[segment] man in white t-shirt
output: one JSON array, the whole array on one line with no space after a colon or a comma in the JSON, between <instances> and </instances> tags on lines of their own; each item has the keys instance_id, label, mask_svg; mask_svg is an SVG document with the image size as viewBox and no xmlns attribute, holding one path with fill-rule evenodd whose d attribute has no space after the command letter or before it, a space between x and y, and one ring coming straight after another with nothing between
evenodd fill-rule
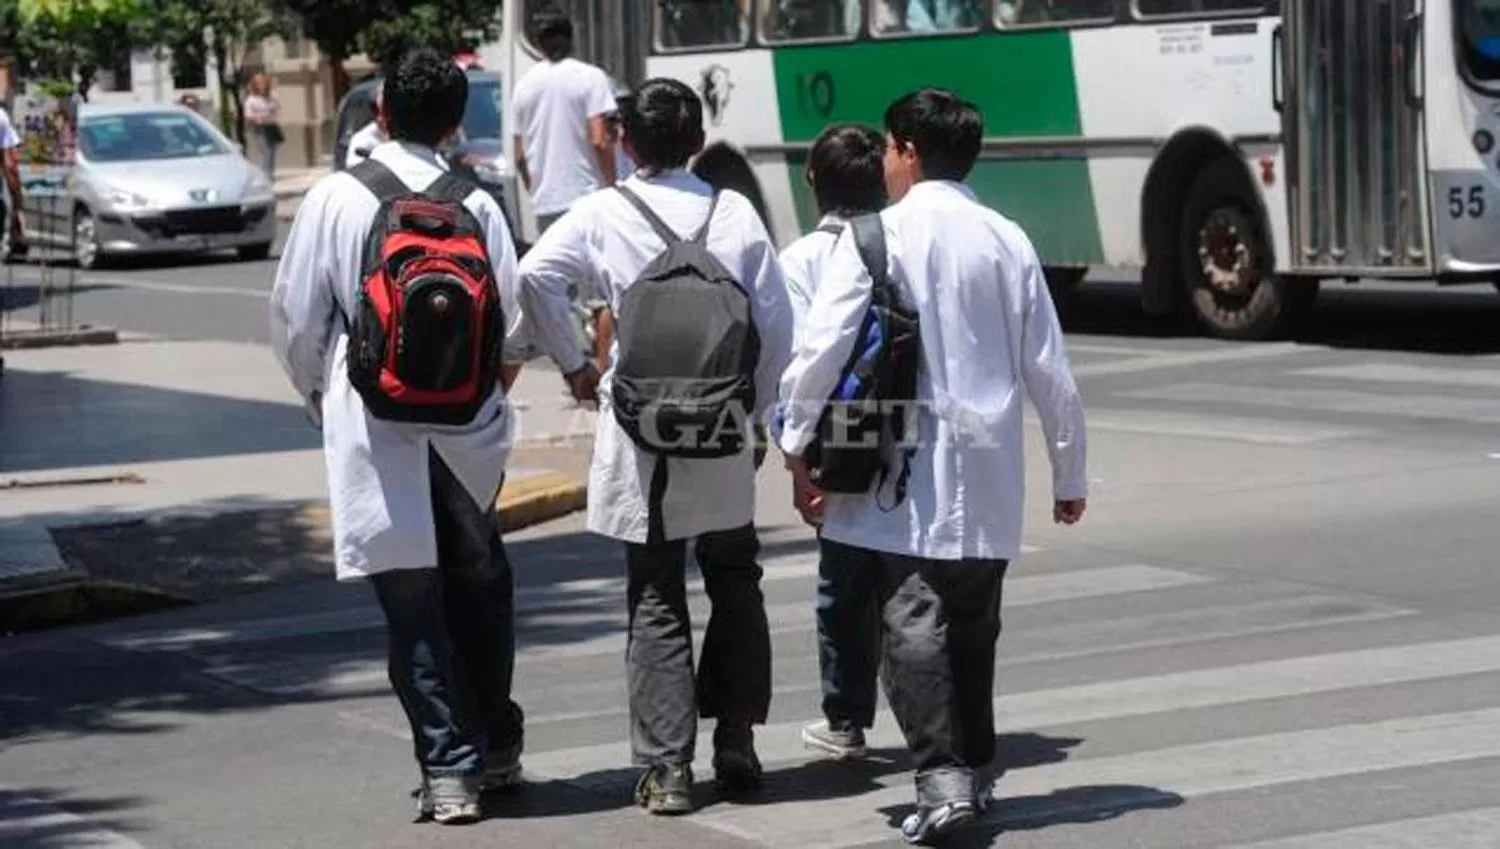
<instances>
[{"instance_id":1,"label":"man in white t-shirt","mask_svg":"<svg viewBox=\"0 0 1500 849\"><path fill-rule=\"evenodd\" d=\"M22 190L19 171L21 140L9 115L4 108L0 106L0 170L3 174L6 193L0 200L0 226L9 226L11 251L18 253L24 249L25 237L25 227L22 209Z\"/></svg>"},{"instance_id":2,"label":"man in white t-shirt","mask_svg":"<svg viewBox=\"0 0 1500 849\"><path fill-rule=\"evenodd\" d=\"M531 196L540 235L578 199L602 187L616 183L615 146L605 117L618 108L609 78L603 70L572 57L573 25L565 15L547 10L533 18L533 39L545 58L518 81L514 96L515 156L518 174Z\"/></svg>"},{"instance_id":3,"label":"man in white t-shirt","mask_svg":"<svg viewBox=\"0 0 1500 849\"><path fill-rule=\"evenodd\" d=\"M383 115L384 87L383 81L381 87L377 89L373 102L373 115L371 120L351 136L345 158L345 167L350 169L369 158L375 147L387 141Z\"/></svg>"}]
</instances>

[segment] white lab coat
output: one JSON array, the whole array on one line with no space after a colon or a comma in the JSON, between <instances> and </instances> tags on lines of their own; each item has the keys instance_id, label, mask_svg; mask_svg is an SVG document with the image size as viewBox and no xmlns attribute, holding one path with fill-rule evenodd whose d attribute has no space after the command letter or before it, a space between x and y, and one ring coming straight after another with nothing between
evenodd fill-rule
<instances>
[{"instance_id":1,"label":"white lab coat","mask_svg":"<svg viewBox=\"0 0 1500 849\"><path fill-rule=\"evenodd\" d=\"M874 550L940 560L1016 558L1020 553L1024 495L1022 393L1030 395L1041 419L1053 469L1053 496L1060 499L1083 498L1087 491L1084 412L1069 367L1056 314L1033 246L1018 225L977 202L967 186L930 180L919 184L900 202L882 213L888 243L889 271L903 301L918 311L922 344L917 441L906 500L892 508L892 485L862 495L827 495L823 532L830 540ZM871 280L847 229L838 241L808 310L797 354L781 385L787 418L778 442L787 454L800 455L815 435L818 419L851 352L858 327L870 303Z\"/></svg>"},{"instance_id":2,"label":"white lab coat","mask_svg":"<svg viewBox=\"0 0 1500 849\"><path fill-rule=\"evenodd\" d=\"M831 256L838 237L821 229L829 225L843 227L847 222L836 215L826 215L819 222L816 229L794 241L781 252L780 260L794 315L794 345L800 344L801 331L818 284L825 272L825 268Z\"/></svg>"},{"instance_id":3,"label":"white lab coat","mask_svg":"<svg viewBox=\"0 0 1500 849\"><path fill-rule=\"evenodd\" d=\"M523 302L536 343L567 372L585 365L574 341L567 290L570 280L594 287L618 314L623 293L666 246L646 220L617 191L603 190L580 199L527 253L520 266ZM791 358L792 312L772 241L748 199L726 190L719 200L708 235L707 246L752 294L752 317L760 334L761 356L756 373L758 421L776 398L778 379ZM755 472L750 449L740 455L719 459L669 458L662 515L666 539L675 540L751 524L754 517ZM640 451L614 419L609 394L613 373L612 365L601 379L599 425L590 477L587 524L591 531L628 542L643 543L647 540L649 492L655 457ZM703 224L713 190L697 177L680 170L653 177L634 176L626 182L677 234L690 239Z\"/></svg>"},{"instance_id":4,"label":"white lab coat","mask_svg":"<svg viewBox=\"0 0 1500 849\"><path fill-rule=\"evenodd\" d=\"M270 320L273 348L297 391L305 398L323 392L321 412L338 578L345 581L391 570L436 566L437 554L429 481L429 446L433 447L478 504L492 505L502 480L514 419L502 392L498 389L469 426L431 426L387 421L371 416L348 380L346 358L347 334L339 312L356 303L363 247L379 205L374 195L346 172L323 178L303 199L283 249L271 298ZM507 323L507 354L513 353L513 341L522 320L516 289L516 261L512 240L499 206L487 193L476 191L464 203L483 224ZM429 149L388 141L371 154L411 186L424 189L446 168L442 159Z\"/></svg>"}]
</instances>

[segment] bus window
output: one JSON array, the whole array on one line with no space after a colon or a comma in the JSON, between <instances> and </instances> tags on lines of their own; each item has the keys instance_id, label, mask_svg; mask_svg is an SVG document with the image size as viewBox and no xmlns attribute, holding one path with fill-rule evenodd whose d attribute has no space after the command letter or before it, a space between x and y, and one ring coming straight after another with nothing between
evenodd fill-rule
<instances>
[{"instance_id":1,"label":"bus window","mask_svg":"<svg viewBox=\"0 0 1500 849\"><path fill-rule=\"evenodd\" d=\"M770 0L766 5L762 26L762 37L768 42L850 39L858 34L862 13L861 0Z\"/></svg>"},{"instance_id":2,"label":"bus window","mask_svg":"<svg viewBox=\"0 0 1500 849\"><path fill-rule=\"evenodd\" d=\"M996 24L1002 27L1011 27L1113 20L1116 12L1116 0L1002 0L996 4Z\"/></svg>"},{"instance_id":3,"label":"bus window","mask_svg":"<svg viewBox=\"0 0 1500 849\"><path fill-rule=\"evenodd\" d=\"M742 46L749 40L748 13L751 0L660 0L657 4L657 39L660 47L667 50L733 46Z\"/></svg>"},{"instance_id":4,"label":"bus window","mask_svg":"<svg viewBox=\"0 0 1500 849\"><path fill-rule=\"evenodd\" d=\"M872 30L879 35L963 31L977 29L984 16L982 0L873 0L871 19Z\"/></svg>"},{"instance_id":5,"label":"bus window","mask_svg":"<svg viewBox=\"0 0 1500 849\"><path fill-rule=\"evenodd\" d=\"M1466 70L1476 79L1490 81L1500 79L1500 0L1458 0L1458 17L1459 51Z\"/></svg>"},{"instance_id":6,"label":"bus window","mask_svg":"<svg viewBox=\"0 0 1500 849\"><path fill-rule=\"evenodd\" d=\"M1251 13L1263 10L1266 6L1266 2L1254 0L1137 0L1136 7L1138 14L1145 17L1185 16L1199 14L1219 14L1239 12Z\"/></svg>"}]
</instances>

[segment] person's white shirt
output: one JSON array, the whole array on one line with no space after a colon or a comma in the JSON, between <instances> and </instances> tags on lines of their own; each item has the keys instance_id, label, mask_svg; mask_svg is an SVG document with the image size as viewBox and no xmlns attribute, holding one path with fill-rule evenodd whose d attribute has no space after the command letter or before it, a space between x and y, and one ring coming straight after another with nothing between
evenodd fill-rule
<instances>
[{"instance_id":1,"label":"person's white shirt","mask_svg":"<svg viewBox=\"0 0 1500 849\"><path fill-rule=\"evenodd\" d=\"M350 139L345 158L345 168L351 168L368 159L368 153L385 141L384 135L377 121L372 120L357 131Z\"/></svg>"},{"instance_id":2,"label":"person's white shirt","mask_svg":"<svg viewBox=\"0 0 1500 849\"><path fill-rule=\"evenodd\" d=\"M596 155L589 136L589 120L617 110L618 106L608 75L599 68L573 58L566 58L558 62L540 61L518 81L513 97L513 127L522 140L531 181L532 205L536 215L554 215L568 209L573 202L603 185Z\"/></svg>"},{"instance_id":3,"label":"person's white shirt","mask_svg":"<svg viewBox=\"0 0 1500 849\"><path fill-rule=\"evenodd\" d=\"M342 316L354 317L365 242L379 206L377 198L347 171L322 178L307 194L294 219L277 269L270 305L271 346L298 393L309 402L319 392L338 578L346 580L395 569L431 567L438 562L429 483L429 446L437 452L471 496L480 504L492 503L500 486L513 430L512 412L498 388L470 425L437 427L388 421L371 416L347 377L347 331ZM516 332L523 321L517 296L516 259L511 235L499 206L488 193L476 189L464 202L482 225L507 325L506 355L514 361ZM370 154L415 190L425 189L446 169L442 159L429 148L388 141Z\"/></svg>"},{"instance_id":4,"label":"person's white shirt","mask_svg":"<svg viewBox=\"0 0 1500 849\"><path fill-rule=\"evenodd\" d=\"M521 263L522 297L531 338L567 372L582 367L586 360L574 342L568 292L570 281L593 286L617 313L622 296L643 269L665 249L665 243L646 220L618 191L604 190L581 199L531 247ZM720 195L707 236L707 247L751 294L752 318L760 336L761 350L755 376L757 407L752 413L759 422L775 399L778 379L791 357L792 315L774 244L751 203L743 195L727 190ZM599 387L599 424L590 476L587 527L591 531L628 542L643 543L647 540L649 492L655 458L639 450L615 420L609 392L619 343L617 336ZM744 526L754 520L755 498L753 452L748 448L741 455L718 459L668 458L666 491L661 510L666 539L673 540ZM708 214L713 190L708 184L682 169L654 176L642 171L625 183L677 233L688 239L699 230Z\"/></svg>"},{"instance_id":5,"label":"person's white shirt","mask_svg":"<svg viewBox=\"0 0 1500 849\"><path fill-rule=\"evenodd\" d=\"M13 123L9 114L4 108L0 106L0 151L7 151L21 146L22 141Z\"/></svg>"},{"instance_id":6,"label":"person's white shirt","mask_svg":"<svg viewBox=\"0 0 1500 849\"><path fill-rule=\"evenodd\" d=\"M847 222L838 215L824 215L814 230L799 238L782 250L780 259L793 311L796 330L795 343L800 344L800 334L819 281L822 277L839 235Z\"/></svg>"},{"instance_id":7,"label":"person's white shirt","mask_svg":"<svg viewBox=\"0 0 1500 849\"><path fill-rule=\"evenodd\" d=\"M1024 490L1023 393L1032 399L1046 436L1055 499L1079 499L1087 495L1085 418L1069 367L1062 334L1034 246L1017 224L977 202L966 185L926 180L881 215L887 238L888 272L901 300L919 313L922 358L919 381L916 442L906 499L892 509L893 485L864 494L827 494L822 534L830 540L873 550L940 560L1017 558L1021 547ZM819 417L847 361L871 297L872 280L848 231L838 241L807 311L795 360L784 376L781 397L786 417L778 443L787 454L800 455L814 438Z\"/></svg>"}]
</instances>

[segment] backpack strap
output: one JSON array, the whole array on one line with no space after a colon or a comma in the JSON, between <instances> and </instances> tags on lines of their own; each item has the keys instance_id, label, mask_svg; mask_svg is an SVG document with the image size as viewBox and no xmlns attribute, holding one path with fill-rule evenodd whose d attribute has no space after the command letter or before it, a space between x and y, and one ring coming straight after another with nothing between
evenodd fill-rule
<instances>
[{"instance_id":1,"label":"backpack strap","mask_svg":"<svg viewBox=\"0 0 1500 849\"><path fill-rule=\"evenodd\" d=\"M462 205L478 187L470 180L450 170L446 170L423 192L433 198L450 201Z\"/></svg>"},{"instance_id":2,"label":"backpack strap","mask_svg":"<svg viewBox=\"0 0 1500 849\"><path fill-rule=\"evenodd\" d=\"M836 237L842 235L843 230L843 226L832 222L826 222L816 227L815 231L832 235Z\"/></svg>"},{"instance_id":3,"label":"backpack strap","mask_svg":"<svg viewBox=\"0 0 1500 849\"><path fill-rule=\"evenodd\" d=\"M878 213L867 213L853 218L850 222L857 249L874 283L873 295L888 303L891 297L888 269L888 256L882 219Z\"/></svg>"},{"instance_id":4,"label":"backpack strap","mask_svg":"<svg viewBox=\"0 0 1500 849\"><path fill-rule=\"evenodd\" d=\"M399 196L411 193L411 188L383 163L370 157L349 170L350 175L359 180L382 203Z\"/></svg>"},{"instance_id":5,"label":"backpack strap","mask_svg":"<svg viewBox=\"0 0 1500 849\"><path fill-rule=\"evenodd\" d=\"M669 245L680 243L682 239L633 191L622 185L617 184L614 188L623 197L644 217L657 234L661 238Z\"/></svg>"},{"instance_id":6,"label":"backpack strap","mask_svg":"<svg viewBox=\"0 0 1500 849\"><path fill-rule=\"evenodd\" d=\"M709 209L705 221L692 240L696 244L701 245L705 245L709 228L717 208L720 196L720 192L716 191L712 195Z\"/></svg>"}]
</instances>

